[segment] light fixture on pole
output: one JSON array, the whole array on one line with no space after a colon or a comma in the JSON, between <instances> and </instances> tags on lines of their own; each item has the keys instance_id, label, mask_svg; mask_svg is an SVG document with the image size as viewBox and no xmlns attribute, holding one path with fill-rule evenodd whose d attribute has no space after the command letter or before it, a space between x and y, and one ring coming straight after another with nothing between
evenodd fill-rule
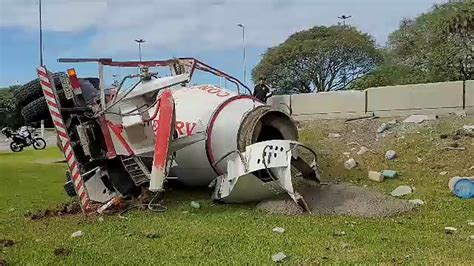
<instances>
[{"instance_id":1,"label":"light fixture on pole","mask_svg":"<svg viewBox=\"0 0 474 266\"><path fill-rule=\"evenodd\" d=\"M346 24L345 23L346 19L348 19L352 17L351 15L347 16L346 15L342 15L337 18L342 19L344 27Z\"/></svg>"},{"instance_id":2,"label":"light fixture on pole","mask_svg":"<svg viewBox=\"0 0 474 266\"><path fill-rule=\"evenodd\" d=\"M241 24L238 24L237 26L242 28L242 37L243 55L243 83L246 84L246 55L245 38L245 25Z\"/></svg>"},{"instance_id":3,"label":"light fixture on pole","mask_svg":"<svg viewBox=\"0 0 474 266\"><path fill-rule=\"evenodd\" d=\"M146 40L140 39L134 39L136 40L134 41L138 43L139 53L139 59L140 63L142 61L141 48L141 44L146 42L144 41Z\"/></svg>"},{"instance_id":4,"label":"light fixture on pole","mask_svg":"<svg viewBox=\"0 0 474 266\"><path fill-rule=\"evenodd\" d=\"M40 62L40 66L43 66L43 49L42 32L42 2L43 1L39 0L39 52Z\"/></svg>"}]
</instances>

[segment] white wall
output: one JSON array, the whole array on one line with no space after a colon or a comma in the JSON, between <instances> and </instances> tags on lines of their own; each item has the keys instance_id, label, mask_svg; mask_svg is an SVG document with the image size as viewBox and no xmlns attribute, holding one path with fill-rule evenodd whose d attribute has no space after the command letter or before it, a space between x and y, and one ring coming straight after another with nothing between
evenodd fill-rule
<instances>
[{"instance_id":1,"label":"white wall","mask_svg":"<svg viewBox=\"0 0 474 266\"><path fill-rule=\"evenodd\" d=\"M291 113L296 120L307 120L315 118L330 118L359 116L373 114L380 116L395 116L411 114L438 114L449 113L463 109L463 101L465 101L466 109L474 111L474 80L466 81L465 94L463 91L463 81L405 85L370 88L364 91L344 91L304 94L276 96L270 98L270 104L286 106L290 107Z\"/></svg>"}]
</instances>

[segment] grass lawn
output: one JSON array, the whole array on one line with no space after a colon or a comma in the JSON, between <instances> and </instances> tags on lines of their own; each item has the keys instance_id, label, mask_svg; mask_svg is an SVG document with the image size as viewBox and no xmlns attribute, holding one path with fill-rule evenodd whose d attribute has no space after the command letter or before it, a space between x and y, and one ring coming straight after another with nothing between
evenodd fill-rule
<instances>
[{"instance_id":1,"label":"grass lawn","mask_svg":"<svg viewBox=\"0 0 474 266\"><path fill-rule=\"evenodd\" d=\"M442 145L449 140L439 140L439 133L450 133L461 125L474 122L473 118L467 118L463 121L440 121L429 127L420 127L419 134L415 131L407 132L404 139L388 138L374 150L379 153L368 153L361 156L353 155L360 164L358 169L348 171L343 168L342 163L346 158L341 154L348 149L347 142L328 139L327 134L332 130L342 129L343 125L330 121L328 126L308 127L301 134L301 140L319 150L325 180L340 179L373 188L388 193L399 185L410 185L417 188L407 199L421 198L426 203L415 212L391 218L357 218L345 216L277 216L256 212L253 205L225 205L213 204L209 199L209 191L172 191L166 195L168 211L161 213L142 211L133 211L127 214L128 219L122 219L116 216L104 216L102 223L98 218L75 215L34 220L25 219L24 214L28 211L43 209L68 201L63 189L65 164L43 162L49 159L61 158L61 154L54 148L42 151L29 150L21 153L0 153L0 240L9 239L15 242L14 246L0 248L0 258L11 264L119 264L128 263L191 264L199 263L212 264L222 263L229 264L272 264L271 255L282 251L289 257L284 261L291 264L345 262L374 263L437 263L472 264L474 260L474 241L468 239L469 235L474 235L474 227L468 225L468 220L474 220L474 200L460 200L451 194L447 187L448 178L457 175L474 175L474 170L468 170L474 163L474 139L468 138L458 141L468 149L464 151L442 151ZM401 172L399 179L376 183L367 180L367 170L382 170L388 167ZM388 162L384 160L385 149L395 149L399 155L396 162ZM71 251L68 256L55 256L54 251L57 247ZM458 229L457 233L449 235L444 232L444 226L452 226ZM190 207L190 200L200 201L202 208L194 210ZM272 233L272 227L285 227L285 234ZM71 233L81 229L85 234L78 238L70 238ZM346 236L334 236L334 231L346 231ZM449 171L445 177L438 174L442 171ZM151 233L155 234L154 239L146 236Z\"/></svg>"}]
</instances>

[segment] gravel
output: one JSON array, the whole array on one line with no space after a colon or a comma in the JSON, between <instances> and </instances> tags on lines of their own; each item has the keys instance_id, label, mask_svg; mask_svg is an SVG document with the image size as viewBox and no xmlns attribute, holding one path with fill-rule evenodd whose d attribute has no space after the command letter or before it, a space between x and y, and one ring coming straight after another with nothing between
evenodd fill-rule
<instances>
[{"instance_id":1,"label":"gravel","mask_svg":"<svg viewBox=\"0 0 474 266\"><path fill-rule=\"evenodd\" d=\"M387 217L407 212L413 209L413 205L407 201L390 197L374 190L357 186L347 183L340 183L338 184L331 184L320 186L309 186L298 189L298 191L305 199L313 215L346 215L358 217ZM257 209L273 214L294 215L303 214L302 210L288 197L279 197L281 198L264 201L257 205Z\"/></svg>"}]
</instances>

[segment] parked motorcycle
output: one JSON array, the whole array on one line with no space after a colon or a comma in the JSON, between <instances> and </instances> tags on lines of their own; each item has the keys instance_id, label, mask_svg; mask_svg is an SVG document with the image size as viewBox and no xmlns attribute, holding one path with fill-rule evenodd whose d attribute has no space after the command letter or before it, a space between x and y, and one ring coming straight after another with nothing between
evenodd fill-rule
<instances>
[{"instance_id":1,"label":"parked motorcycle","mask_svg":"<svg viewBox=\"0 0 474 266\"><path fill-rule=\"evenodd\" d=\"M7 139L11 139L10 148L13 152L18 152L22 151L24 147L32 146L36 150L40 150L45 149L46 145L46 141L42 138L37 136L33 136L29 130L25 129L20 131L19 133L15 132L11 129L6 127L1 130L1 133L7 137Z\"/></svg>"}]
</instances>

